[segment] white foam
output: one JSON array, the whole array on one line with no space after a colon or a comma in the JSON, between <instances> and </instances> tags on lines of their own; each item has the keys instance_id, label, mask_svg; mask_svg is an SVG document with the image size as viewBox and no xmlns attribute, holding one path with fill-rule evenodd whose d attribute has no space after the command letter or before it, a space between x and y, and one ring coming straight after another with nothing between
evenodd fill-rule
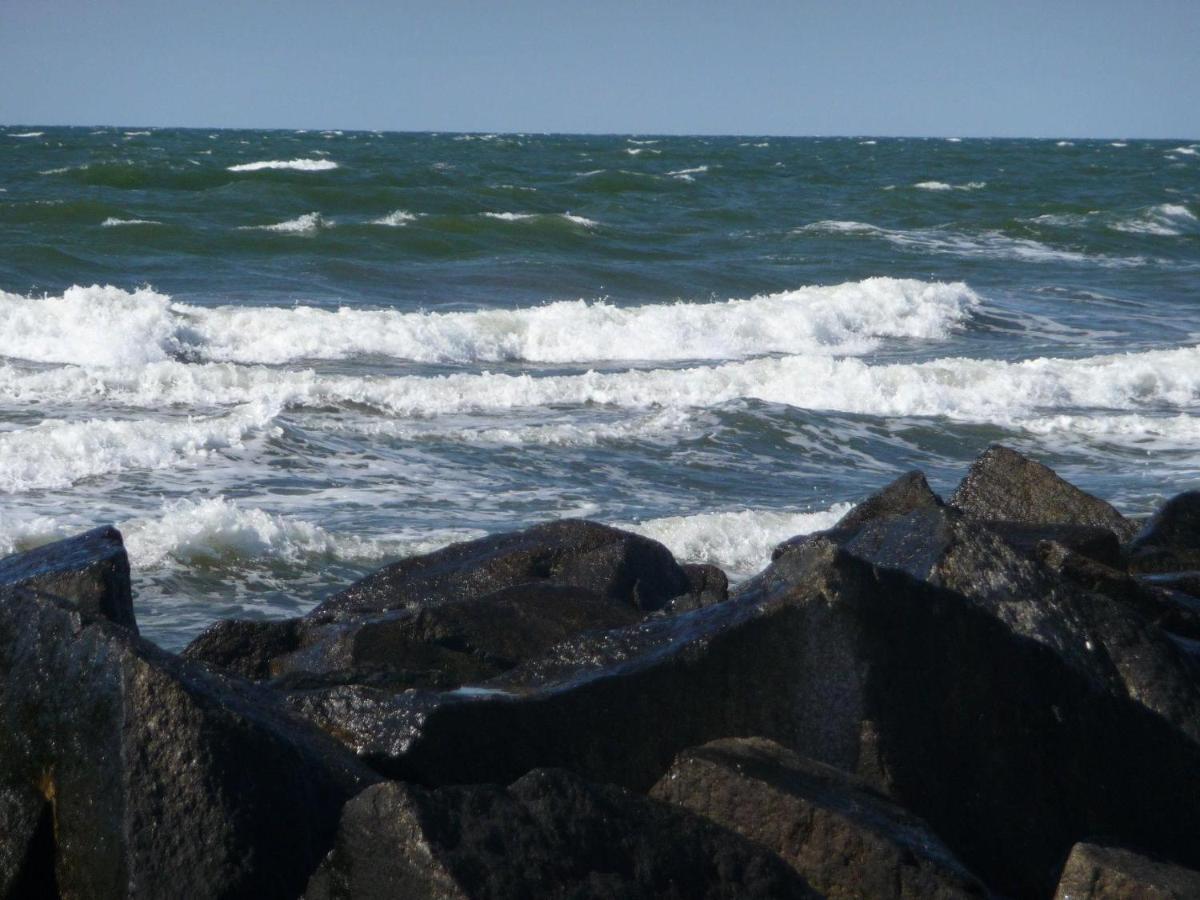
<instances>
[{"instance_id":1,"label":"white foam","mask_svg":"<svg viewBox=\"0 0 1200 900\"><path fill-rule=\"evenodd\" d=\"M1031 239L1010 237L996 231L968 234L937 228L914 229L910 230L891 229L860 222L830 220L812 223L794 230L797 234L823 233L863 234L880 238L900 247L920 251L958 256L1016 260L1027 262L1065 262L1094 265L1110 268L1136 267L1145 265L1150 261L1145 257L1117 257L1088 254L1076 251L1057 249Z\"/></svg>"},{"instance_id":2,"label":"white foam","mask_svg":"<svg viewBox=\"0 0 1200 900\"><path fill-rule=\"evenodd\" d=\"M151 134L151 131L145 130L139 131L128 131L124 132L124 136L127 137L146 136Z\"/></svg>"},{"instance_id":3,"label":"white foam","mask_svg":"<svg viewBox=\"0 0 1200 900\"><path fill-rule=\"evenodd\" d=\"M1195 230L1197 226L1197 217L1185 206L1178 204L1160 204L1148 209L1139 217L1114 223L1108 226L1114 230L1129 233L1148 234L1162 236L1178 236Z\"/></svg>"},{"instance_id":4,"label":"white foam","mask_svg":"<svg viewBox=\"0 0 1200 900\"><path fill-rule=\"evenodd\" d=\"M877 141L873 140L865 140L859 142L860 145L869 146L877 145Z\"/></svg>"},{"instance_id":5,"label":"white foam","mask_svg":"<svg viewBox=\"0 0 1200 900\"><path fill-rule=\"evenodd\" d=\"M593 220L567 212L559 214L496 212L485 212L480 215L484 217L507 222L528 222L547 219L559 219L590 228L599 225Z\"/></svg>"},{"instance_id":6,"label":"white foam","mask_svg":"<svg viewBox=\"0 0 1200 900\"><path fill-rule=\"evenodd\" d=\"M72 287L60 298L33 299L0 292L0 317L8 325L0 337L0 355L36 361L115 366L160 361L182 356L209 361L280 363L304 359L338 359L371 354L421 362L470 362L520 360L548 363L632 360L729 359L772 353L866 353L887 338L945 339L968 319L981 300L966 284L873 278L839 285L807 287L776 294L720 302L618 307L603 301L562 301L525 309L442 313L406 313L384 310L248 307L203 308L177 303L146 288L130 293L111 287Z\"/></svg>"},{"instance_id":7,"label":"white foam","mask_svg":"<svg viewBox=\"0 0 1200 900\"><path fill-rule=\"evenodd\" d=\"M631 138L627 138L627 143L638 145L653 145L659 143L659 140L655 139L640 140Z\"/></svg>"},{"instance_id":8,"label":"white foam","mask_svg":"<svg viewBox=\"0 0 1200 900\"><path fill-rule=\"evenodd\" d=\"M264 170L290 170L311 172L333 170L339 167L338 163L327 159L307 159L299 158L290 160L273 160L259 161L229 166L227 170L233 172L250 172Z\"/></svg>"},{"instance_id":9,"label":"white foam","mask_svg":"<svg viewBox=\"0 0 1200 900\"><path fill-rule=\"evenodd\" d=\"M318 526L298 518L271 513L255 507L244 507L234 501L219 497L198 501L184 499L165 505L160 515L129 521L120 527L134 568L141 570L159 567L172 562L187 564L224 559L231 556L245 560L280 560L298 562L308 557L322 556L344 559L374 560L401 553L407 548L395 542L373 540L352 536L337 536Z\"/></svg>"},{"instance_id":10,"label":"white foam","mask_svg":"<svg viewBox=\"0 0 1200 900\"><path fill-rule=\"evenodd\" d=\"M660 150L644 147L636 147L632 148L626 148L625 152L630 155L637 156L646 153L657 155L661 154Z\"/></svg>"},{"instance_id":11,"label":"white foam","mask_svg":"<svg viewBox=\"0 0 1200 900\"><path fill-rule=\"evenodd\" d=\"M693 175L705 173L709 171L709 165L702 165L668 172L666 174L681 180L690 181L694 181Z\"/></svg>"},{"instance_id":12,"label":"white foam","mask_svg":"<svg viewBox=\"0 0 1200 900\"><path fill-rule=\"evenodd\" d=\"M101 227L112 227L138 225L161 225L161 221L142 219L122 219L115 217L109 217L101 223Z\"/></svg>"},{"instance_id":13,"label":"white foam","mask_svg":"<svg viewBox=\"0 0 1200 900\"><path fill-rule=\"evenodd\" d=\"M823 530L833 526L853 505L848 503L840 503L826 510L814 512L804 512L773 510L745 510L723 511L662 518L617 526L639 533L663 543L681 562L716 564L736 579L756 573L770 562L771 552L776 545L791 537Z\"/></svg>"},{"instance_id":14,"label":"white foam","mask_svg":"<svg viewBox=\"0 0 1200 900\"><path fill-rule=\"evenodd\" d=\"M43 136L45 132L39 131L33 131L35 132L14 133L10 133L8 137L17 138L35 138Z\"/></svg>"},{"instance_id":15,"label":"white foam","mask_svg":"<svg viewBox=\"0 0 1200 900\"><path fill-rule=\"evenodd\" d=\"M1194 156L1200 155L1200 152L1193 146L1179 146L1167 152L1183 155Z\"/></svg>"},{"instance_id":16,"label":"white foam","mask_svg":"<svg viewBox=\"0 0 1200 900\"><path fill-rule=\"evenodd\" d=\"M379 225L393 227L401 227L417 220L418 215L401 209L392 212L380 218L371 221L369 224Z\"/></svg>"},{"instance_id":17,"label":"white foam","mask_svg":"<svg viewBox=\"0 0 1200 900\"><path fill-rule=\"evenodd\" d=\"M955 143L961 143L963 139L955 137L945 138L946 142Z\"/></svg>"},{"instance_id":18,"label":"white foam","mask_svg":"<svg viewBox=\"0 0 1200 900\"><path fill-rule=\"evenodd\" d=\"M81 421L52 421L20 430L0 433L0 491L9 493L68 487L85 479L132 470L170 468L203 460L217 450L238 447L249 433L265 426L278 412L278 408L258 401L219 417L173 421L96 419Z\"/></svg>"},{"instance_id":19,"label":"white foam","mask_svg":"<svg viewBox=\"0 0 1200 900\"><path fill-rule=\"evenodd\" d=\"M1110 142L1110 146L1117 148L1123 148L1128 146L1127 142L1113 141L1115 142Z\"/></svg>"},{"instance_id":20,"label":"white foam","mask_svg":"<svg viewBox=\"0 0 1200 900\"><path fill-rule=\"evenodd\" d=\"M293 219L271 224L252 226L242 226L237 230L258 230L289 234L304 235L313 234L326 227L332 227L333 223L323 219L319 212L312 212Z\"/></svg>"},{"instance_id":21,"label":"white foam","mask_svg":"<svg viewBox=\"0 0 1200 900\"><path fill-rule=\"evenodd\" d=\"M950 191L954 190L963 191L970 191L979 190L987 187L987 182L982 182L974 181L956 185L949 183L937 181L926 181L917 183L912 186L918 189L933 191Z\"/></svg>"},{"instance_id":22,"label":"white foam","mask_svg":"<svg viewBox=\"0 0 1200 900\"><path fill-rule=\"evenodd\" d=\"M1056 143L1056 146L1061 147L1070 147L1075 146L1073 142L1065 140L1061 140Z\"/></svg>"},{"instance_id":23,"label":"white foam","mask_svg":"<svg viewBox=\"0 0 1200 900\"><path fill-rule=\"evenodd\" d=\"M37 174L45 176L60 174L63 174L71 170L71 167L59 167L45 170L40 170Z\"/></svg>"}]
</instances>

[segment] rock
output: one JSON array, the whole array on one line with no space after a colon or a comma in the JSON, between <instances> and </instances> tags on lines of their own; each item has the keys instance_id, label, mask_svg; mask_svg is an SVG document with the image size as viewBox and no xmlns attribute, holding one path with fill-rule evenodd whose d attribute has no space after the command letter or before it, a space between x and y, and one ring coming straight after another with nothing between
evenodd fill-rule
<instances>
[{"instance_id":1,"label":"rock","mask_svg":"<svg viewBox=\"0 0 1200 900\"><path fill-rule=\"evenodd\" d=\"M861 502L848 512L830 529L822 534L833 536L848 536L855 533L868 523L901 517L918 510L938 510L944 506L942 500L931 490L922 472L914 471L905 474ZM810 535L802 535L783 542L773 550L772 559L776 559L789 550L806 545L810 540Z\"/></svg>"},{"instance_id":2,"label":"rock","mask_svg":"<svg viewBox=\"0 0 1200 900\"><path fill-rule=\"evenodd\" d=\"M1103 527L1080 525L1033 525L1001 521L991 521L986 524L989 531L1001 538L1020 555L1037 559L1039 555L1039 545L1048 542L1054 542L1075 553L1110 567L1121 567L1123 563L1120 544L1112 530Z\"/></svg>"},{"instance_id":3,"label":"rock","mask_svg":"<svg viewBox=\"0 0 1200 900\"><path fill-rule=\"evenodd\" d=\"M1200 873L1120 848L1080 842L1072 850L1063 871L1056 895L1056 900L1126 900L1131 897L1140 900L1191 900L1200 896Z\"/></svg>"},{"instance_id":4,"label":"rock","mask_svg":"<svg viewBox=\"0 0 1200 900\"><path fill-rule=\"evenodd\" d=\"M682 568L689 581L689 591L673 599L668 605L666 612L673 614L689 611L723 602L729 598L729 585L728 578L724 571L715 565L705 564L683 564Z\"/></svg>"},{"instance_id":5,"label":"rock","mask_svg":"<svg viewBox=\"0 0 1200 900\"><path fill-rule=\"evenodd\" d=\"M695 815L610 786L593 785L561 770L532 771L507 788L484 785L427 790L395 782L370 787L346 806L333 852L314 876L305 895L308 900L392 898L463 900L524 900L531 897L587 898L768 898L817 897L802 880L766 850Z\"/></svg>"},{"instance_id":6,"label":"rock","mask_svg":"<svg viewBox=\"0 0 1200 900\"><path fill-rule=\"evenodd\" d=\"M1176 572L1188 570L1200 570L1200 491L1192 491L1172 497L1152 517L1129 545L1128 552L1130 569L1141 572Z\"/></svg>"},{"instance_id":7,"label":"rock","mask_svg":"<svg viewBox=\"0 0 1200 900\"><path fill-rule=\"evenodd\" d=\"M872 791L861 780L841 771L805 758L762 738L723 739L679 753L670 769L650 792L651 796L694 811L774 851L822 895L836 897L905 898L961 898L986 896L987 892L921 820Z\"/></svg>"},{"instance_id":8,"label":"rock","mask_svg":"<svg viewBox=\"0 0 1200 900\"><path fill-rule=\"evenodd\" d=\"M566 519L535 526L523 531L489 536L397 562L367 577L323 602L308 617L314 621L328 621L348 613L367 613L428 606L443 602L469 600L525 583L536 582L584 588L604 598L621 601L644 613L661 609L673 598L690 590L689 578L665 547L651 539L592 522Z\"/></svg>"},{"instance_id":9,"label":"rock","mask_svg":"<svg viewBox=\"0 0 1200 900\"><path fill-rule=\"evenodd\" d=\"M630 604L609 600L585 589L537 582L507 588L478 598L411 610L396 611L349 622L305 627L297 649L270 662L272 676L332 675L342 682L382 685L401 690L410 687L452 688L493 678L576 634L591 629L607 629L627 625L642 617Z\"/></svg>"},{"instance_id":10,"label":"rock","mask_svg":"<svg viewBox=\"0 0 1200 900\"><path fill-rule=\"evenodd\" d=\"M342 803L378 778L335 742L290 715L273 694L239 679L219 678L134 636L129 630L101 619L90 620L69 603L20 588L0 590L0 802L21 809L16 828L8 817L0 834L0 860L24 856L23 869L44 882L51 872L63 896L175 896L182 890L194 896L294 897L330 847ZM54 827L28 829L31 816Z\"/></svg>"},{"instance_id":11,"label":"rock","mask_svg":"<svg viewBox=\"0 0 1200 900\"><path fill-rule=\"evenodd\" d=\"M1104 833L1130 844L1152 847L1190 865L1200 860L1200 747L1166 720L1062 656L1052 644L1026 636L963 595L863 561L825 539L785 554L725 603L600 634L582 635L475 691L386 693L359 686L291 694L288 701L391 775L426 785L509 782L534 767L566 767L589 779L646 791L661 778L679 751L730 735L759 734L805 756L850 772L926 821L958 858L1000 894L1050 895L1066 852L1082 835Z\"/></svg>"},{"instance_id":12,"label":"rock","mask_svg":"<svg viewBox=\"0 0 1200 900\"><path fill-rule=\"evenodd\" d=\"M1121 540L1129 540L1137 527L1109 504L1084 492L1062 479L1049 468L1006 447L994 444L976 460L950 499L950 504L975 519L1008 521L1032 525L1082 525L1108 528Z\"/></svg>"},{"instance_id":13,"label":"rock","mask_svg":"<svg viewBox=\"0 0 1200 900\"><path fill-rule=\"evenodd\" d=\"M56 596L72 603L87 620L102 618L137 632L137 626L133 608L129 564L120 533L109 525L73 537L0 559L0 586L25 587Z\"/></svg>"},{"instance_id":14,"label":"rock","mask_svg":"<svg viewBox=\"0 0 1200 900\"><path fill-rule=\"evenodd\" d=\"M261 680L271 678L271 661L277 657L292 653L299 648L303 623L299 618L273 621L227 619L217 621L207 628L184 649L182 656L197 661L215 670L239 675L250 679Z\"/></svg>"},{"instance_id":15,"label":"rock","mask_svg":"<svg viewBox=\"0 0 1200 900\"><path fill-rule=\"evenodd\" d=\"M925 504L907 513L871 518L859 515L857 528L834 527L831 531L798 538L781 545L781 551L790 552L811 543L830 539L851 553L874 564L903 571L928 583L957 591L1018 634L1046 644L1098 686L1140 702L1200 742L1200 694L1191 667L1176 645L1131 605L1101 593L1092 593L1048 567L1041 553L1024 554L996 531L996 523L973 520L956 508Z\"/></svg>"}]
</instances>

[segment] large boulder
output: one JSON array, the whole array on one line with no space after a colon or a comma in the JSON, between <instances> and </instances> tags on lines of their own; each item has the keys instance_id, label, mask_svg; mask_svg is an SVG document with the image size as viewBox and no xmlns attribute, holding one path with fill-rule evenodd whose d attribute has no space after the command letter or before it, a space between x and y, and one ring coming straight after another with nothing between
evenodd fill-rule
<instances>
[{"instance_id":1,"label":"large boulder","mask_svg":"<svg viewBox=\"0 0 1200 900\"><path fill-rule=\"evenodd\" d=\"M1090 843L1080 843L1073 848L1064 868L1055 898L1059 900L1191 900L1200 896L1200 872L1178 866L1121 848Z\"/></svg>"},{"instance_id":2,"label":"large boulder","mask_svg":"<svg viewBox=\"0 0 1200 900\"><path fill-rule=\"evenodd\" d=\"M1103 527L1110 530L1121 540L1129 540L1137 526L1106 502L1088 494L1061 478L1048 467L1004 446L994 444L976 460L949 500L950 504L975 519L1020 523L1028 525L1070 525Z\"/></svg>"},{"instance_id":3,"label":"large boulder","mask_svg":"<svg viewBox=\"0 0 1200 900\"><path fill-rule=\"evenodd\" d=\"M1145 525L1128 547L1130 569L1143 572L1170 572L1200 570L1200 491L1191 491L1176 496L1168 500Z\"/></svg>"},{"instance_id":4,"label":"large boulder","mask_svg":"<svg viewBox=\"0 0 1200 900\"><path fill-rule=\"evenodd\" d=\"M73 604L86 620L104 619L137 631L132 599L129 562L120 533L109 525L0 559L0 586L24 587L58 597Z\"/></svg>"},{"instance_id":5,"label":"large boulder","mask_svg":"<svg viewBox=\"0 0 1200 900\"><path fill-rule=\"evenodd\" d=\"M11 885L54 884L63 896L218 896L295 897L328 849L343 802L378 778L336 742L290 715L274 695L239 679L220 678L163 651L102 618L90 619L72 604L25 588L0 590L0 807L5 827L0 830L0 862L22 861Z\"/></svg>"},{"instance_id":6,"label":"large boulder","mask_svg":"<svg viewBox=\"0 0 1200 900\"><path fill-rule=\"evenodd\" d=\"M619 601L645 613L663 608L674 598L691 590L691 580L664 546L648 538L589 521L566 519L538 525L523 531L501 534L453 545L425 555L408 558L384 568L327 599L309 614L311 620L326 621L352 613L379 612L475 599L508 587L534 582L583 588L604 598Z\"/></svg>"},{"instance_id":7,"label":"large boulder","mask_svg":"<svg viewBox=\"0 0 1200 900\"><path fill-rule=\"evenodd\" d=\"M310 900L366 900L402 897L408 900L521 900L532 897L608 900L615 898L658 898L684 900L711 898L796 898L816 896L799 877L767 850L698 816L614 787L590 784L564 771L534 770L508 787L480 785L429 790L394 782L371 787L345 807L334 850L312 880L304 897Z\"/></svg>"},{"instance_id":8,"label":"large boulder","mask_svg":"<svg viewBox=\"0 0 1200 900\"><path fill-rule=\"evenodd\" d=\"M861 779L796 754L763 738L730 738L683 751L651 792L651 796L689 809L773 850L824 897L919 898L974 898L986 896L986 889L968 872L924 822L874 792Z\"/></svg>"},{"instance_id":9,"label":"large boulder","mask_svg":"<svg viewBox=\"0 0 1200 900\"><path fill-rule=\"evenodd\" d=\"M807 757L850 772L928 822L953 853L997 891L1021 896L1051 893L1069 846L1089 834L1102 833L1191 862L1200 861L1200 747L1157 713L1089 673L1049 642L1026 635L962 594L859 559L826 539L787 552L727 602L671 618L654 619L611 632L578 636L477 690L393 693L357 686L294 692L288 701L387 773L427 785L510 781L541 765L571 769L590 779L646 791L662 777L679 751L730 735L761 735Z\"/></svg>"}]
</instances>

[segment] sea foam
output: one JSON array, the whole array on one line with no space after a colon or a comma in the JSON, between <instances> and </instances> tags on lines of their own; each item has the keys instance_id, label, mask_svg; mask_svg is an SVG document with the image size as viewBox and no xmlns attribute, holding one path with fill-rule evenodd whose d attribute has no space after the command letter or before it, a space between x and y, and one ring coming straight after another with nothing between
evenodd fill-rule
<instances>
[{"instance_id":1,"label":"sea foam","mask_svg":"<svg viewBox=\"0 0 1200 900\"><path fill-rule=\"evenodd\" d=\"M872 277L862 281L717 302L620 307L604 301L561 301L524 309L442 313L404 313L386 310L236 307L204 308L178 303L147 288L130 293L113 287L72 287L61 296L35 299L0 292L0 315L9 325L0 337L0 355L41 362L75 362L91 365L146 363L180 357L208 361L279 363L307 359L336 359L373 355L424 362L469 362L519 360L542 363L743 358L770 353L866 353L888 338L944 339L967 321L981 300L966 284Z\"/></svg>"},{"instance_id":2,"label":"sea foam","mask_svg":"<svg viewBox=\"0 0 1200 900\"><path fill-rule=\"evenodd\" d=\"M339 167L338 163L328 159L294 159L290 160L269 160L238 164L227 167L228 172L250 172L264 170L290 170L311 172L333 170Z\"/></svg>"}]
</instances>

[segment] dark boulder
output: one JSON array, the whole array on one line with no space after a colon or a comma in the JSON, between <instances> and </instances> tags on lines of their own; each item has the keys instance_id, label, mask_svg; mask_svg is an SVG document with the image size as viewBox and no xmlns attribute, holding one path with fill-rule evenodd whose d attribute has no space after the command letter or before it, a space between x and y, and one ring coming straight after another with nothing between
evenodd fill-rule
<instances>
[{"instance_id":1,"label":"dark boulder","mask_svg":"<svg viewBox=\"0 0 1200 900\"><path fill-rule=\"evenodd\" d=\"M1192 900L1200 896L1200 872L1155 859L1121 848L1081 842L1073 848L1064 868L1056 895L1056 900Z\"/></svg>"},{"instance_id":2,"label":"dark boulder","mask_svg":"<svg viewBox=\"0 0 1200 900\"><path fill-rule=\"evenodd\" d=\"M664 610L668 613L675 614L712 605L726 601L729 595L729 585L728 578L724 571L715 565L705 564L685 564L681 566L689 582L688 592L673 599Z\"/></svg>"},{"instance_id":3,"label":"dark boulder","mask_svg":"<svg viewBox=\"0 0 1200 900\"><path fill-rule=\"evenodd\" d=\"M58 597L73 604L86 620L105 619L137 632L132 600L129 562L120 533L109 525L73 537L0 559L0 586L24 587Z\"/></svg>"},{"instance_id":4,"label":"dark boulder","mask_svg":"<svg viewBox=\"0 0 1200 900\"><path fill-rule=\"evenodd\" d=\"M330 846L342 803L378 778L335 742L289 714L272 694L238 679L221 679L132 635L129 630L103 620L89 621L69 603L21 588L0 590L0 807L5 807L5 828L0 831L0 861L25 856L20 877L42 884L53 878L63 896L213 896L295 897Z\"/></svg>"},{"instance_id":5,"label":"dark boulder","mask_svg":"<svg viewBox=\"0 0 1200 900\"><path fill-rule=\"evenodd\" d=\"M312 675L332 676L343 683L373 684L402 690L411 687L450 688L495 677L576 634L592 629L609 629L631 624L642 617L633 606L608 599L585 589L533 581L476 598L410 610L404 610L324 625L308 624L295 651L275 658L270 665L271 676L304 679Z\"/></svg>"},{"instance_id":6,"label":"dark boulder","mask_svg":"<svg viewBox=\"0 0 1200 900\"><path fill-rule=\"evenodd\" d=\"M184 649L182 655L218 671L236 674L250 679L261 680L271 677L271 662L276 658L296 651L299 647L304 623L299 618L272 621L227 619L217 621L207 628Z\"/></svg>"},{"instance_id":7,"label":"dark boulder","mask_svg":"<svg viewBox=\"0 0 1200 900\"><path fill-rule=\"evenodd\" d=\"M380 612L472 599L525 583L540 582L586 589L606 599L621 601L644 613L661 609L676 596L687 593L691 586L687 575L664 546L650 539L589 521L568 519L538 525L522 531L502 534L453 545L426 555L409 558L384 568L327 599L308 615L311 620L326 621L350 613Z\"/></svg>"},{"instance_id":8,"label":"dark boulder","mask_svg":"<svg viewBox=\"0 0 1200 900\"><path fill-rule=\"evenodd\" d=\"M564 771L534 770L507 788L484 785L429 790L391 782L367 789L345 807L335 848L308 885L306 900L364 900L402 897L408 900L524 900L531 897L612 900L619 898L697 899L817 897L798 876L767 850L698 816L614 787L590 784Z\"/></svg>"},{"instance_id":9,"label":"dark boulder","mask_svg":"<svg viewBox=\"0 0 1200 900\"><path fill-rule=\"evenodd\" d=\"M1176 496L1167 501L1145 525L1128 547L1129 566L1132 570L1142 572L1171 572L1200 570L1200 491L1191 491Z\"/></svg>"},{"instance_id":10,"label":"dark boulder","mask_svg":"<svg viewBox=\"0 0 1200 900\"><path fill-rule=\"evenodd\" d=\"M1123 542L1132 536L1137 527L1108 503L1090 495L1061 478L1048 467L1006 447L994 444L976 460L948 502L975 519L1015 522L1030 525L1082 525L1108 528Z\"/></svg>"},{"instance_id":11,"label":"dark boulder","mask_svg":"<svg viewBox=\"0 0 1200 900\"><path fill-rule=\"evenodd\" d=\"M289 701L392 775L428 785L511 781L531 768L567 767L590 779L647 791L683 749L731 735L760 734L806 756L855 774L927 822L958 858L998 891L1020 896L1051 893L1069 847L1087 834L1105 833L1194 864L1200 856L1200 747L1156 713L1089 675L1046 642L1023 635L963 595L863 561L824 540L786 554L725 603L611 632L579 636L476 691L392 694L359 687L292 693Z\"/></svg>"},{"instance_id":12,"label":"dark boulder","mask_svg":"<svg viewBox=\"0 0 1200 900\"><path fill-rule=\"evenodd\" d=\"M652 797L687 808L773 850L822 895L836 897L909 898L961 898L986 896L986 891L921 820L876 793L855 776L797 755L773 742L759 738L722 739L681 753L651 792Z\"/></svg>"}]
</instances>

